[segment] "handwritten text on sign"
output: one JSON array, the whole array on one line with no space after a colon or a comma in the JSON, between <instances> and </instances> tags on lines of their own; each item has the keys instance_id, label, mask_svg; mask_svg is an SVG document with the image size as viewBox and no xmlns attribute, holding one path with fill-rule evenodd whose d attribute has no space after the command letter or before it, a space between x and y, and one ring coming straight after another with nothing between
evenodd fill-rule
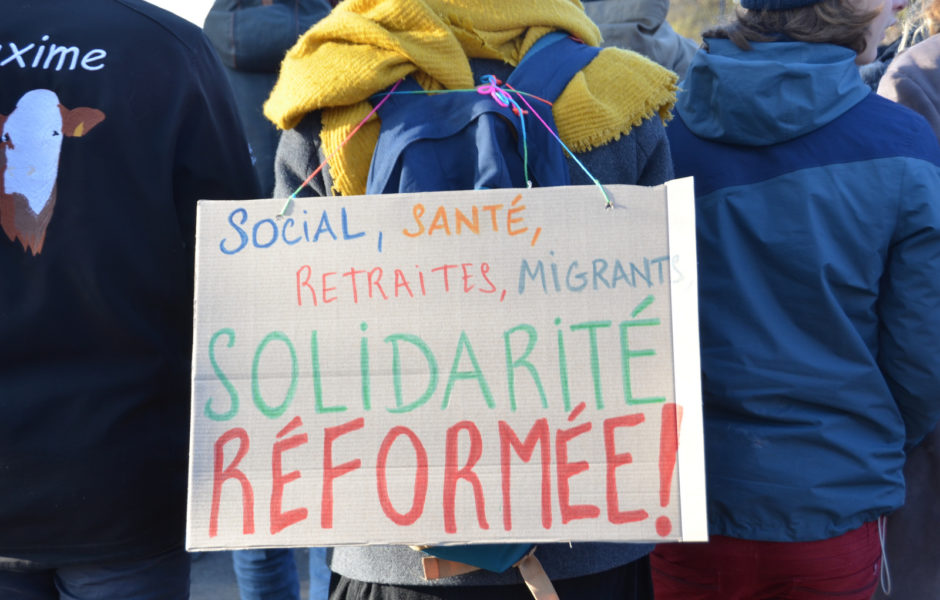
<instances>
[{"instance_id":1,"label":"handwritten text on sign","mask_svg":"<svg viewBox=\"0 0 940 600\"><path fill-rule=\"evenodd\" d=\"M265 546L506 541L695 539L704 528L701 507L701 424L695 320L695 262L691 186L682 181L656 188L610 186L616 209L607 211L596 187L574 187L296 200L286 215L278 216L283 200L200 203L199 216L188 547L195 549Z\"/></svg>"}]
</instances>

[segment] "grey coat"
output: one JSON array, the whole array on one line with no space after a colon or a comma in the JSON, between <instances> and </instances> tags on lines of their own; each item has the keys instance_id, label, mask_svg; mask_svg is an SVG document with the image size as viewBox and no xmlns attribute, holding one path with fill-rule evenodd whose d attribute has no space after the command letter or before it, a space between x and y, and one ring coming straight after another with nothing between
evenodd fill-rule
<instances>
[{"instance_id":1,"label":"grey coat","mask_svg":"<svg viewBox=\"0 0 940 600\"><path fill-rule=\"evenodd\" d=\"M669 9L669 0L588 0L583 3L587 14L599 27L603 36L603 45L619 47L637 52L665 67L676 72L681 79L698 47L696 42L675 32L666 19Z\"/></svg>"},{"instance_id":2,"label":"grey coat","mask_svg":"<svg viewBox=\"0 0 940 600\"><path fill-rule=\"evenodd\" d=\"M940 139L940 35L929 38L911 47L892 61L879 83L878 94L911 108L922 115L927 119L936 135Z\"/></svg>"}]
</instances>

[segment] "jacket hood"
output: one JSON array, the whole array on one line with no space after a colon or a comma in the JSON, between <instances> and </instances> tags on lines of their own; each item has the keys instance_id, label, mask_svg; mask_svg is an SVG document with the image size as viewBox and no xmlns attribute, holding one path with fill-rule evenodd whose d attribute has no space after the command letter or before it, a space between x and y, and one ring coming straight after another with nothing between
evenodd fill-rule
<instances>
[{"instance_id":1,"label":"jacket hood","mask_svg":"<svg viewBox=\"0 0 940 600\"><path fill-rule=\"evenodd\" d=\"M276 73L287 50L297 41L298 37L332 11L328 0L273 0L266 2L259 0L215 0L204 22L204 31L226 66L238 71Z\"/></svg>"},{"instance_id":2,"label":"jacket hood","mask_svg":"<svg viewBox=\"0 0 940 600\"><path fill-rule=\"evenodd\" d=\"M705 39L707 49L696 54L680 87L677 106L680 117L689 129L698 136L710 140L749 146L771 145L799 137L830 123L866 97L871 91L862 80L855 62L856 52L836 45L792 41L752 43L752 50L742 50L726 39Z\"/></svg>"},{"instance_id":3,"label":"jacket hood","mask_svg":"<svg viewBox=\"0 0 940 600\"><path fill-rule=\"evenodd\" d=\"M621 0L585 0L583 4L585 12L598 26L603 37L603 45L629 49L649 58L682 76L686 71L691 60L698 49L698 43L679 34L671 27L667 20L670 4L668 0L633 0L629 2Z\"/></svg>"}]
</instances>

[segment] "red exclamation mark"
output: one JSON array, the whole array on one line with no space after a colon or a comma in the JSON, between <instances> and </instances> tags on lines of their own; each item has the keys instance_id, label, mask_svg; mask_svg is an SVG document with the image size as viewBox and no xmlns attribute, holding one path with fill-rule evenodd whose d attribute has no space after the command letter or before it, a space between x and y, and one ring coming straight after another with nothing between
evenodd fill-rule
<instances>
[{"instance_id":1,"label":"red exclamation mark","mask_svg":"<svg viewBox=\"0 0 940 600\"><path fill-rule=\"evenodd\" d=\"M659 466L660 474L660 507L666 507L669 503L671 492L671 486L676 463L678 446L678 432L681 421L681 408L674 403L663 404L662 413L660 456ZM662 537L667 537L672 530L672 524L669 518L665 516L659 516L656 521L656 531Z\"/></svg>"}]
</instances>

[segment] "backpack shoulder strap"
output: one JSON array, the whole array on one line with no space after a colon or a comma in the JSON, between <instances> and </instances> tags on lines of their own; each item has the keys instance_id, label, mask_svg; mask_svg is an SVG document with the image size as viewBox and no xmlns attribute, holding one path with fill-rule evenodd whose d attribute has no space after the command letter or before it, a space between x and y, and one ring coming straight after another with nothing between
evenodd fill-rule
<instances>
[{"instance_id":1,"label":"backpack shoulder strap","mask_svg":"<svg viewBox=\"0 0 940 600\"><path fill-rule=\"evenodd\" d=\"M519 569L520 575L533 596L533 600L559 600L559 597L550 579L535 554L535 548L533 545L513 566ZM421 561L425 579L431 581L441 578L457 576L477 570L481 567L434 556L424 556ZM492 545L488 547L497 547Z\"/></svg>"},{"instance_id":2,"label":"backpack shoulder strap","mask_svg":"<svg viewBox=\"0 0 940 600\"><path fill-rule=\"evenodd\" d=\"M595 58L601 49L578 42L565 32L556 31L545 35L534 44L507 79L507 84L517 91L532 93L549 102L555 102L572 78ZM538 186L558 186L570 184L570 176L561 146L545 126L557 133L552 107L536 99L527 98L528 105L522 105L526 110L534 109L542 119L531 117L527 120L528 127L527 131L530 149L536 148L541 151L535 160L530 162L532 176Z\"/></svg>"},{"instance_id":3,"label":"backpack shoulder strap","mask_svg":"<svg viewBox=\"0 0 940 600\"><path fill-rule=\"evenodd\" d=\"M554 102L574 76L595 58L601 48L589 46L572 38L567 32L555 31L545 35L536 42L525 55L509 77L508 82L514 87L523 91L540 90L539 96L547 100ZM563 52L564 60L560 62L558 52ZM551 46L554 52L542 52Z\"/></svg>"}]
</instances>

